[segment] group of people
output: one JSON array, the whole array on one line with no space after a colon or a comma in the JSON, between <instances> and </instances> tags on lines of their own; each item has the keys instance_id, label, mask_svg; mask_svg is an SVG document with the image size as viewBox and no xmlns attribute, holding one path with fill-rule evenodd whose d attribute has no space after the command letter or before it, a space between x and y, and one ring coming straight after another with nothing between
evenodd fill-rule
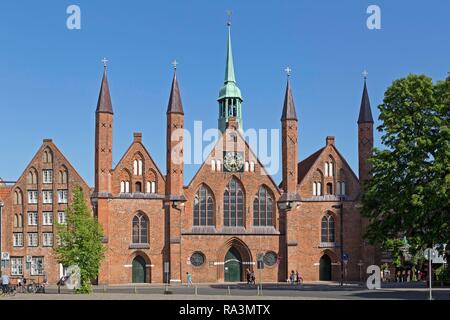
<instances>
[{"instance_id":1,"label":"group of people","mask_svg":"<svg viewBox=\"0 0 450 320\"><path fill-rule=\"evenodd\" d=\"M301 278L299 272L297 271L292 270L291 272L288 280L290 284L301 284L303 280L302 276Z\"/></svg>"},{"instance_id":2,"label":"group of people","mask_svg":"<svg viewBox=\"0 0 450 320\"><path fill-rule=\"evenodd\" d=\"M250 271L249 269L246 269L246 272L247 284L254 284L256 283L256 279L254 271Z\"/></svg>"}]
</instances>

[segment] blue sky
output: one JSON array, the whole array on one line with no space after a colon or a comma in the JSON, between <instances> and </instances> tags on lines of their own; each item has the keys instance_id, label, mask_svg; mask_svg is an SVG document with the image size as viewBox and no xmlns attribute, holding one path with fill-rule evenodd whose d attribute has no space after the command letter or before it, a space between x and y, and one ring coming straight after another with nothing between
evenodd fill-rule
<instances>
[{"instance_id":1,"label":"blue sky","mask_svg":"<svg viewBox=\"0 0 450 320\"><path fill-rule=\"evenodd\" d=\"M133 132L142 132L144 143L161 170L165 171L165 116L172 73L171 60L179 60L178 75L185 111L186 129L192 129L194 120L203 120L203 127L216 127L218 111L216 99L223 80L226 49L226 9L233 10L233 49L236 77L244 97L243 115L246 128L279 128L286 77L283 70L288 64L293 69L292 86L299 119L299 158L303 159L324 145L326 135L335 135L337 146L357 173L357 119L363 84L361 73L366 68L369 72L368 86L374 115L378 119L377 105L381 103L385 89L396 79L411 73L424 73L436 80L445 78L450 68L450 2L441 0L419 1L404 0L304 1L256 1L194 0L150 1L50 0L44 1L2 0L0 4L0 177L9 180L17 179L45 138L52 138L87 182L92 185L94 162L94 115L103 67L100 61L105 55L109 60L108 76L115 115L113 160L118 161L131 142ZM81 7L81 30L67 30L66 25L66 9L71 3ZM382 30L369 30L366 26L367 8L371 3L381 7ZM186 167L185 184L190 180L198 166L192 165ZM279 172L275 177L278 182L282 176ZM379 134L375 142L379 146Z\"/></svg>"}]
</instances>

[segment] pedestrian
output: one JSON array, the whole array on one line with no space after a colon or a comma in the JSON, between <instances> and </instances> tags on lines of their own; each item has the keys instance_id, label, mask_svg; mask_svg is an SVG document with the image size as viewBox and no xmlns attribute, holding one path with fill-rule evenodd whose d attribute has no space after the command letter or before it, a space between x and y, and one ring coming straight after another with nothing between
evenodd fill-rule
<instances>
[{"instance_id":1,"label":"pedestrian","mask_svg":"<svg viewBox=\"0 0 450 320\"><path fill-rule=\"evenodd\" d=\"M5 293L7 293L9 289L10 278L9 277L5 272L1 277L2 292Z\"/></svg>"},{"instance_id":2,"label":"pedestrian","mask_svg":"<svg viewBox=\"0 0 450 320\"><path fill-rule=\"evenodd\" d=\"M296 282L297 284L301 284L301 279L300 275L298 271L296 271Z\"/></svg>"},{"instance_id":3,"label":"pedestrian","mask_svg":"<svg viewBox=\"0 0 450 320\"><path fill-rule=\"evenodd\" d=\"M254 271L252 271L251 274L250 279L251 277L251 282L252 284L256 284L256 280Z\"/></svg>"},{"instance_id":4,"label":"pedestrian","mask_svg":"<svg viewBox=\"0 0 450 320\"><path fill-rule=\"evenodd\" d=\"M251 282L251 273L249 269L247 267L246 272L247 284L249 285Z\"/></svg>"},{"instance_id":5,"label":"pedestrian","mask_svg":"<svg viewBox=\"0 0 450 320\"><path fill-rule=\"evenodd\" d=\"M187 278L187 285L189 288L192 284L192 277L190 273L188 272L186 272Z\"/></svg>"},{"instance_id":6,"label":"pedestrian","mask_svg":"<svg viewBox=\"0 0 450 320\"><path fill-rule=\"evenodd\" d=\"M295 280L295 274L294 270L292 270L290 276L290 283L293 284L294 284Z\"/></svg>"}]
</instances>

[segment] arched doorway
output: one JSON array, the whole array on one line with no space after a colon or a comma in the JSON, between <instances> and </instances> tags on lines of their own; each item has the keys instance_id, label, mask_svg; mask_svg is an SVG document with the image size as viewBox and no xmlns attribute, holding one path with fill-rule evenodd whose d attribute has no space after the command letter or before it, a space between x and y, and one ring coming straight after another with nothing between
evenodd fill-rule
<instances>
[{"instance_id":1,"label":"arched doorway","mask_svg":"<svg viewBox=\"0 0 450 320\"><path fill-rule=\"evenodd\" d=\"M330 257L326 254L325 254L320 258L319 269L319 280L322 281L331 281L331 272L332 274L331 265L331 261Z\"/></svg>"},{"instance_id":2,"label":"arched doorway","mask_svg":"<svg viewBox=\"0 0 450 320\"><path fill-rule=\"evenodd\" d=\"M227 253L225 257L224 266L224 278L225 282L238 282L242 281L242 260L241 256L239 252L235 247L231 247Z\"/></svg>"},{"instance_id":3,"label":"arched doorway","mask_svg":"<svg viewBox=\"0 0 450 320\"><path fill-rule=\"evenodd\" d=\"M132 264L132 283L146 283L147 281L146 266L146 262L144 258L142 256L138 255L133 259Z\"/></svg>"}]
</instances>

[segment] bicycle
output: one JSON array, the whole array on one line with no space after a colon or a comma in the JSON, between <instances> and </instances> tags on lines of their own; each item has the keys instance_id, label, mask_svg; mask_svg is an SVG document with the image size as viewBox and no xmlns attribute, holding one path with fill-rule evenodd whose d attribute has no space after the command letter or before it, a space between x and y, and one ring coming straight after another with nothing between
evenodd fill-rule
<instances>
[{"instance_id":1,"label":"bicycle","mask_svg":"<svg viewBox=\"0 0 450 320\"><path fill-rule=\"evenodd\" d=\"M6 289L6 291L3 291L2 289L1 294L3 296L15 296L17 292L17 290L16 286L14 286L8 285Z\"/></svg>"}]
</instances>

